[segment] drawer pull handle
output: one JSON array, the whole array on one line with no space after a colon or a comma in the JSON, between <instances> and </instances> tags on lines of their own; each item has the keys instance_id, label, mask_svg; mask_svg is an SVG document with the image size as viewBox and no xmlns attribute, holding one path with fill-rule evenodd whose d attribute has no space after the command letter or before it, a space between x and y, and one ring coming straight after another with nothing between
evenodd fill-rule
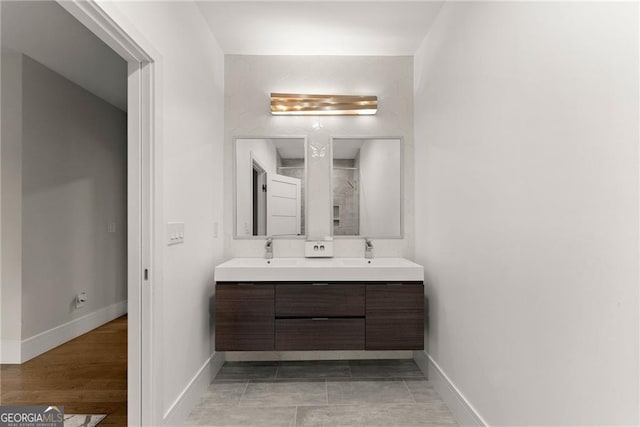
<instances>
[{"instance_id":1,"label":"drawer pull handle","mask_svg":"<svg viewBox=\"0 0 640 427\"><path fill-rule=\"evenodd\" d=\"M324 318L320 317L319 317L315 318L313 318L310 320L315 321L325 321L330 319L325 317Z\"/></svg>"},{"instance_id":2,"label":"drawer pull handle","mask_svg":"<svg viewBox=\"0 0 640 427\"><path fill-rule=\"evenodd\" d=\"M403 283L388 283L385 285L390 286L403 286Z\"/></svg>"},{"instance_id":3,"label":"drawer pull handle","mask_svg":"<svg viewBox=\"0 0 640 427\"><path fill-rule=\"evenodd\" d=\"M329 284L327 283L314 283L311 285L316 286L326 286Z\"/></svg>"},{"instance_id":4,"label":"drawer pull handle","mask_svg":"<svg viewBox=\"0 0 640 427\"><path fill-rule=\"evenodd\" d=\"M236 285L241 286L253 286L256 284L252 283L239 283Z\"/></svg>"}]
</instances>

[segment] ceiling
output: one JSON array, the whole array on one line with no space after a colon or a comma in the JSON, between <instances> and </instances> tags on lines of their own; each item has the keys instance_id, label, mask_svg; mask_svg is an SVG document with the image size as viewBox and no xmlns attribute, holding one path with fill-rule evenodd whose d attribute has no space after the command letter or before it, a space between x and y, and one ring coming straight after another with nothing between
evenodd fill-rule
<instances>
[{"instance_id":1,"label":"ceiling","mask_svg":"<svg viewBox=\"0 0 640 427\"><path fill-rule=\"evenodd\" d=\"M125 112L127 107L127 63L57 3L53 1L2 1L2 46L25 54Z\"/></svg>"},{"instance_id":2,"label":"ceiling","mask_svg":"<svg viewBox=\"0 0 640 427\"><path fill-rule=\"evenodd\" d=\"M332 148L333 154L333 159L346 159L351 160L355 159L359 152L362 146L366 139L334 139Z\"/></svg>"},{"instance_id":3,"label":"ceiling","mask_svg":"<svg viewBox=\"0 0 640 427\"><path fill-rule=\"evenodd\" d=\"M275 147L279 155L283 159L304 159L304 138L275 138L270 140Z\"/></svg>"},{"instance_id":4,"label":"ceiling","mask_svg":"<svg viewBox=\"0 0 640 427\"><path fill-rule=\"evenodd\" d=\"M443 2L437 1L199 1L198 5L218 42L225 54L254 55L362 55L385 56L413 56L427 33Z\"/></svg>"},{"instance_id":5,"label":"ceiling","mask_svg":"<svg viewBox=\"0 0 640 427\"><path fill-rule=\"evenodd\" d=\"M413 55L428 31L444 0L431 1L244 1L208 1L196 2L225 54L278 55L380 55L384 56ZM125 112L127 107L127 67L126 62L54 1L1 1L2 7L2 45L27 55Z\"/></svg>"}]
</instances>

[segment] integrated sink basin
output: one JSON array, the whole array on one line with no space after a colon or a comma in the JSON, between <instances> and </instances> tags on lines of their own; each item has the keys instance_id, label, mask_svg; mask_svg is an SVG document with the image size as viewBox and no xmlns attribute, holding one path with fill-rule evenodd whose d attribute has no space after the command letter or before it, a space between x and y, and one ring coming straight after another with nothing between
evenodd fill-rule
<instances>
[{"instance_id":1,"label":"integrated sink basin","mask_svg":"<svg viewBox=\"0 0 640 427\"><path fill-rule=\"evenodd\" d=\"M407 281L424 281L424 267L403 258L376 258L372 259L356 258L325 258L321 259L299 258L276 258L272 259L254 258L235 258L215 267L215 281L220 282L246 282L269 281L279 282L288 281L331 282L378 281L384 282Z\"/></svg>"}]
</instances>

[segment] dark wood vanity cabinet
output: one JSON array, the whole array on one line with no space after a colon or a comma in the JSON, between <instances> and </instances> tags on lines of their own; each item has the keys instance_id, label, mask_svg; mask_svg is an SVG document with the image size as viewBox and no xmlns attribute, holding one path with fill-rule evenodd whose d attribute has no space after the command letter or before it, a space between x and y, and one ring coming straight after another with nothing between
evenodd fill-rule
<instances>
[{"instance_id":1,"label":"dark wood vanity cabinet","mask_svg":"<svg viewBox=\"0 0 640 427\"><path fill-rule=\"evenodd\" d=\"M342 318L309 318L305 319L276 319L276 350L365 350L365 318L346 319Z\"/></svg>"},{"instance_id":2,"label":"dark wood vanity cabinet","mask_svg":"<svg viewBox=\"0 0 640 427\"><path fill-rule=\"evenodd\" d=\"M216 285L215 306L215 337L216 349L229 351L274 350L275 313L274 308L274 284L255 284L232 283Z\"/></svg>"},{"instance_id":3,"label":"dark wood vanity cabinet","mask_svg":"<svg viewBox=\"0 0 640 427\"><path fill-rule=\"evenodd\" d=\"M365 284L315 283L305 284L277 284L275 292L275 313L276 319L275 344L277 350L365 350Z\"/></svg>"},{"instance_id":4,"label":"dark wood vanity cabinet","mask_svg":"<svg viewBox=\"0 0 640 427\"><path fill-rule=\"evenodd\" d=\"M264 282L255 284L217 283L215 300L216 312L216 351L275 350L410 350L423 348L424 299L422 283L273 283Z\"/></svg>"},{"instance_id":5,"label":"dark wood vanity cabinet","mask_svg":"<svg viewBox=\"0 0 640 427\"><path fill-rule=\"evenodd\" d=\"M366 350L408 350L423 349L424 343L424 290L422 284L373 284L367 286L366 301Z\"/></svg>"},{"instance_id":6,"label":"dark wood vanity cabinet","mask_svg":"<svg viewBox=\"0 0 640 427\"><path fill-rule=\"evenodd\" d=\"M300 318L315 317L365 317L365 284L344 284L312 283L310 284L276 284L275 304L276 310L276 317L296 317Z\"/></svg>"}]
</instances>

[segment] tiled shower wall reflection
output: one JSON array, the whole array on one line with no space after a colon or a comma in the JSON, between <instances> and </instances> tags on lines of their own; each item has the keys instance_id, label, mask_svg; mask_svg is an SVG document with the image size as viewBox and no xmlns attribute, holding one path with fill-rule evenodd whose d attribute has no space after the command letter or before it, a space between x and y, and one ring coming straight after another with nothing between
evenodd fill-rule
<instances>
[{"instance_id":1,"label":"tiled shower wall reflection","mask_svg":"<svg viewBox=\"0 0 640 427\"><path fill-rule=\"evenodd\" d=\"M346 235L359 235L359 174L356 165L356 160L350 159L334 159L333 178L333 230L335 236Z\"/></svg>"}]
</instances>

